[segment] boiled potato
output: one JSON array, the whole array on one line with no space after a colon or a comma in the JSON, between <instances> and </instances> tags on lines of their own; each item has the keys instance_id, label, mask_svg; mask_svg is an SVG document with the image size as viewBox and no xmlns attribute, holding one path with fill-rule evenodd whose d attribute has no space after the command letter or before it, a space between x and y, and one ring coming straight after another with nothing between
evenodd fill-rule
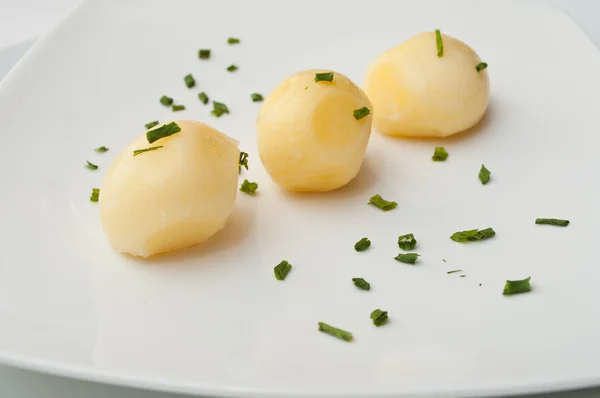
<instances>
[{"instance_id":1,"label":"boiled potato","mask_svg":"<svg viewBox=\"0 0 600 398\"><path fill-rule=\"evenodd\" d=\"M444 137L466 130L480 121L487 109L489 97L489 83L487 70L477 71L476 67L481 61L477 54L463 42L442 33L443 56L438 57L436 46L436 36L434 32L426 32L417 35L378 56L370 65L365 82L365 90L373 104L375 110L374 123L375 128L385 134L396 136L435 137Z\"/></svg>"},{"instance_id":2,"label":"boiled potato","mask_svg":"<svg viewBox=\"0 0 600 398\"><path fill-rule=\"evenodd\" d=\"M194 121L175 121L181 131L150 144L145 133L136 138L113 162L104 178L100 191L100 219L110 242L116 250L134 255L145 257L191 246L207 239L223 228L233 209L237 190L239 153L238 142L205 124ZM156 146L164 146L158 149L133 156L133 151Z\"/></svg>"},{"instance_id":3,"label":"boiled potato","mask_svg":"<svg viewBox=\"0 0 600 398\"><path fill-rule=\"evenodd\" d=\"M279 185L288 191L308 192L331 191L348 183L356 176L361 166L371 131L372 115L370 114L357 120L354 116L354 111L366 107L371 111L372 107L365 93L347 77L337 72L333 72L333 80L315 82L315 74L331 72L324 70L307 70L289 77L279 84L267 98L260 109L257 124L258 151L262 162L273 180Z\"/></svg>"}]
</instances>

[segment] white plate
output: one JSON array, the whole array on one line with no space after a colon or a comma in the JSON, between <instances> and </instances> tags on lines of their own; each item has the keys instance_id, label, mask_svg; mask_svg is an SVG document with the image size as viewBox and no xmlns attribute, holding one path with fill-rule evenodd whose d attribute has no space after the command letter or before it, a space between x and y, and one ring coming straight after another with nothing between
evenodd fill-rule
<instances>
[{"instance_id":1,"label":"white plate","mask_svg":"<svg viewBox=\"0 0 600 398\"><path fill-rule=\"evenodd\" d=\"M597 256L600 194L594 176L600 167L598 102L600 55L574 22L558 10L519 2L323 1L284 2L272 0L212 2L192 1L95 0L86 2L32 50L0 86L0 130L3 135L0 243L0 359L8 363L58 374L120 384L209 395L250 397L355 396L431 397L475 396L579 387L600 383L600 319ZM254 120L260 104L250 102L250 92L268 93L282 78L302 69L324 67L344 72L360 83L370 58L415 33L438 28L467 42L489 63L493 102L485 120L476 131L445 141L405 141L373 135L365 165L356 181L340 191L321 195L288 195L272 184L258 160L254 142ZM189 108L174 116L205 121L241 140L241 147L250 153L250 171L242 175L260 183L259 197L240 196L228 228L205 245L145 262L118 254L107 244L98 219L98 207L87 199L113 157L152 120L174 117L157 100L165 93ZM421 258L415 267L395 262L398 234L415 233ZM492 240L464 246L447 238L458 230L492 226L499 234ZM501 295L504 281L532 275L533 293L508 298ZM195 96L201 90L229 105L232 113L216 120ZM317 332L318 320L353 331L356 340L349 344ZM375 192L400 203L396 211L384 213L365 204ZM573 221L567 229L533 225L535 217L563 217ZM284 283L274 280L272 267L284 258L295 266ZM374 308L389 310L391 323L376 329L368 318ZM435 163L430 160L434 145L443 144L451 154L447 163ZM358 255L351 246L364 235L374 241L370 251ZM483 188L476 177L482 162L492 171L492 182ZM358 291L349 279L360 276L373 283L371 292ZM181 79L190 72L196 76L198 89L188 90ZM198 48L212 48L211 61L197 60ZM86 159L101 165L96 173L82 167ZM227 46L228 36L241 37L242 45ZM101 156L92 151L100 144L112 149ZM224 71L231 62L241 66L235 74ZM445 272L462 268L466 278Z\"/></svg>"}]
</instances>

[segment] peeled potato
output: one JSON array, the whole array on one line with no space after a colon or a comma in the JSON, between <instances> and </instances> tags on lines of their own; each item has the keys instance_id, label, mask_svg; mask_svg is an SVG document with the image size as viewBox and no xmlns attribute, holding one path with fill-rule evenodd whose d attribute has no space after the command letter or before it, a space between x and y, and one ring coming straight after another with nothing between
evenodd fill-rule
<instances>
[{"instance_id":1,"label":"peeled potato","mask_svg":"<svg viewBox=\"0 0 600 398\"><path fill-rule=\"evenodd\" d=\"M180 132L149 144L145 133L136 138L113 162L104 178L100 191L100 219L110 242L115 249L130 254L145 257L191 246L207 239L223 228L234 207L237 189L239 153L238 142L205 124L194 121L175 121L182 128ZM133 156L133 151L154 146L163 146L163 148Z\"/></svg>"},{"instance_id":2,"label":"peeled potato","mask_svg":"<svg viewBox=\"0 0 600 398\"><path fill-rule=\"evenodd\" d=\"M277 86L264 102L259 113L257 124L257 134L258 148L261 160L273 180L285 190L301 192L314 192L334 190L350 182L357 174L361 166L370 135L372 119L371 114L358 120L353 115L353 111L364 107L372 109L371 103L363 91L344 75L335 72L332 82L315 82L315 74L329 72L321 70L308 70L289 77Z\"/></svg>"},{"instance_id":3,"label":"peeled potato","mask_svg":"<svg viewBox=\"0 0 600 398\"><path fill-rule=\"evenodd\" d=\"M365 83L365 90L375 109L374 126L382 133L395 136L444 137L466 130L480 121L487 109L489 98L489 81L486 69L477 72L476 67L481 61L477 54L463 42L446 35L442 35L443 49L443 57L438 57L436 46L436 37L434 32L426 32L417 35L380 55L370 64Z\"/></svg>"}]
</instances>

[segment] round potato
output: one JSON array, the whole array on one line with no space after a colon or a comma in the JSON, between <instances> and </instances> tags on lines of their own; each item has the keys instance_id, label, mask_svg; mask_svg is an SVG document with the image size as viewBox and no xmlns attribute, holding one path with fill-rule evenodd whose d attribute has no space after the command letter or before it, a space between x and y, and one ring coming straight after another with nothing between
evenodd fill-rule
<instances>
[{"instance_id":1,"label":"round potato","mask_svg":"<svg viewBox=\"0 0 600 398\"><path fill-rule=\"evenodd\" d=\"M145 133L136 138L113 162L104 178L100 191L100 219L110 242L116 250L134 255L145 257L191 246L207 239L223 228L234 207L237 190L239 153L238 142L205 124L194 121L175 121L181 131L150 144ZM134 156L134 151L157 146L163 147ZM163 125L159 125L149 131L154 131Z\"/></svg>"},{"instance_id":2,"label":"round potato","mask_svg":"<svg viewBox=\"0 0 600 398\"><path fill-rule=\"evenodd\" d=\"M372 106L365 93L348 78L342 74L325 70L307 70L289 77L277 86L264 102L259 113L257 124L258 151L262 162L273 180L285 190L300 192L315 192L330 191L343 186L352 180L357 174L361 166L370 135L372 119L370 112ZM315 78L318 73L333 73L333 80L316 82ZM364 106L368 109L360 111Z\"/></svg>"},{"instance_id":3,"label":"round potato","mask_svg":"<svg viewBox=\"0 0 600 398\"><path fill-rule=\"evenodd\" d=\"M365 90L375 108L374 127L384 134L396 136L437 137L444 137L466 130L480 121L487 109L489 98L489 82L487 70L478 71L476 67L481 61L477 54L463 42L446 35L442 35L443 55L439 58L436 43L436 36L434 32L426 32L417 35L380 55L370 64L365 83Z\"/></svg>"}]
</instances>

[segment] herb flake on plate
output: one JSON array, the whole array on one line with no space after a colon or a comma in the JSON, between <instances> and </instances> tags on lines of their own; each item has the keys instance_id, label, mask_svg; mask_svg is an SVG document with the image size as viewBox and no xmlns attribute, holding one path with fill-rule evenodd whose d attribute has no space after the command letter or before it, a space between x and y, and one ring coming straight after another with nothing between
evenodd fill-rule
<instances>
[{"instance_id":1,"label":"herb flake on plate","mask_svg":"<svg viewBox=\"0 0 600 398\"><path fill-rule=\"evenodd\" d=\"M388 313L387 311L383 311L379 309L375 309L370 315L371 320L372 320L374 325L378 327L383 325L384 324L388 321Z\"/></svg>"},{"instance_id":2,"label":"herb flake on plate","mask_svg":"<svg viewBox=\"0 0 600 398\"><path fill-rule=\"evenodd\" d=\"M98 166L86 160L86 165L85 167L92 170L97 170L98 168Z\"/></svg>"},{"instance_id":3,"label":"herb flake on plate","mask_svg":"<svg viewBox=\"0 0 600 398\"><path fill-rule=\"evenodd\" d=\"M366 250L370 247L371 243L371 242L368 238L364 237L357 242L355 243L354 247L357 252L361 252Z\"/></svg>"},{"instance_id":4,"label":"herb flake on plate","mask_svg":"<svg viewBox=\"0 0 600 398\"><path fill-rule=\"evenodd\" d=\"M286 277L292 268L291 264L285 260L282 260L278 265L274 267L274 274L277 280L285 280Z\"/></svg>"},{"instance_id":5,"label":"herb flake on plate","mask_svg":"<svg viewBox=\"0 0 600 398\"><path fill-rule=\"evenodd\" d=\"M93 202L97 202L99 201L100 189L98 188L93 188L92 191L92 193L90 197L90 201Z\"/></svg>"},{"instance_id":6,"label":"herb flake on plate","mask_svg":"<svg viewBox=\"0 0 600 398\"><path fill-rule=\"evenodd\" d=\"M432 156L432 160L435 161L445 161L448 157L448 153L444 147L439 147L439 146L434 148L434 155Z\"/></svg>"},{"instance_id":7,"label":"herb flake on plate","mask_svg":"<svg viewBox=\"0 0 600 398\"><path fill-rule=\"evenodd\" d=\"M416 253L401 253L393 259L403 263L414 265L420 255Z\"/></svg>"},{"instance_id":8,"label":"herb flake on plate","mask_svg":"<svg viewBox=\"0 0 600 398\"><path fill-rule=\"evenodd\" d=\"M240 188L240 191L250 195L255 195L256 191L258 188L258 184L255 182L251 182L246 179L245 179L242 184Z\"/></svg>"},{"instance_id":9,"label":"herb flake on plate","mask_svg":"<svg viewBox=\"0 0 600 398\"><path fill-rule=\"evenodd\" d=\"M362 278L352 278L352 281L357 288L364 290L370 290L370 283L365 280Z\"/></svg>"},{"instance_id":10,"label":"herb flake on plate","mask_svg":"<svg viewBox=\"0 0 600 398\"><path fill-rule=\"evenodd\" d=\"M503 295L511 295L529 292L532 290L530 284L531 276L522 280L507 280L504 287Z\"/></svg>"},{"instance_id":11,"label":"herb flake on plate","mask_svg":"<svg viewBox=\"0 0 600 398\"><path fill-rule=\"evenodd\" d=\"M346 331L332 326L327 324L323 322L318 322L318 330L322 332L330 335L342 340L349 342L353 340L353 336L352 333Z\"/></svg>"},{"instance_id":12,"label":"herb flake on plate","mask_svg":"<svg viewBox=\"0 0 600 398\"><path fill-rule=\"evenodd\" d=\"M487 184L489 182L491 173L486 167L482 164L478 175L479 179L483 185Z\"/></svg>"},{"instance_id":13,"label":"herb flake on plate","mask_svg":"<svg viewBox=\"0 0 600 398\"><path fill-rule=\"evenodd\" d=\"M463 243L482 240L488 239L496 235L495 231L491 228L485 228L487 229L480 230L476 229L457 232L453 234L450 238L456 242Z\"/></svg>"},{"instance_id":14,"label":"herb flake on plate","mask_svg":"<svg viewBox=\"0 0 600 398\"><path fill-rule=\"evenodd\" d=\"M550 218L540 218L536 219L535 224L542 225L550 225L564 227L568 226L570 222L569 220Z\"/></svg>"},{"instance_id":15,"label":"herb flake on plate","mask_svg":"<svg viewBox=\"0 0 600 398\"><path fill-rule=\"evenodd\" d=\"M402 250L407 251L413 250L416 247L417 241L412 233L407 234L399 236L398 239L398 245Z\"/></svg>"},{"instance_id":16,"label":"herb flake on plate","mask_svg":"<svg viewBox=\"0 0 600 398\"><path fill-rule=\"evenodd\" d=\"M384 199L378 194L372 196L369 201L368 204L372 205L384 211L394 210L397 206L397 202L392 201L388 201Z\"/></svg>"}]
</instances>

